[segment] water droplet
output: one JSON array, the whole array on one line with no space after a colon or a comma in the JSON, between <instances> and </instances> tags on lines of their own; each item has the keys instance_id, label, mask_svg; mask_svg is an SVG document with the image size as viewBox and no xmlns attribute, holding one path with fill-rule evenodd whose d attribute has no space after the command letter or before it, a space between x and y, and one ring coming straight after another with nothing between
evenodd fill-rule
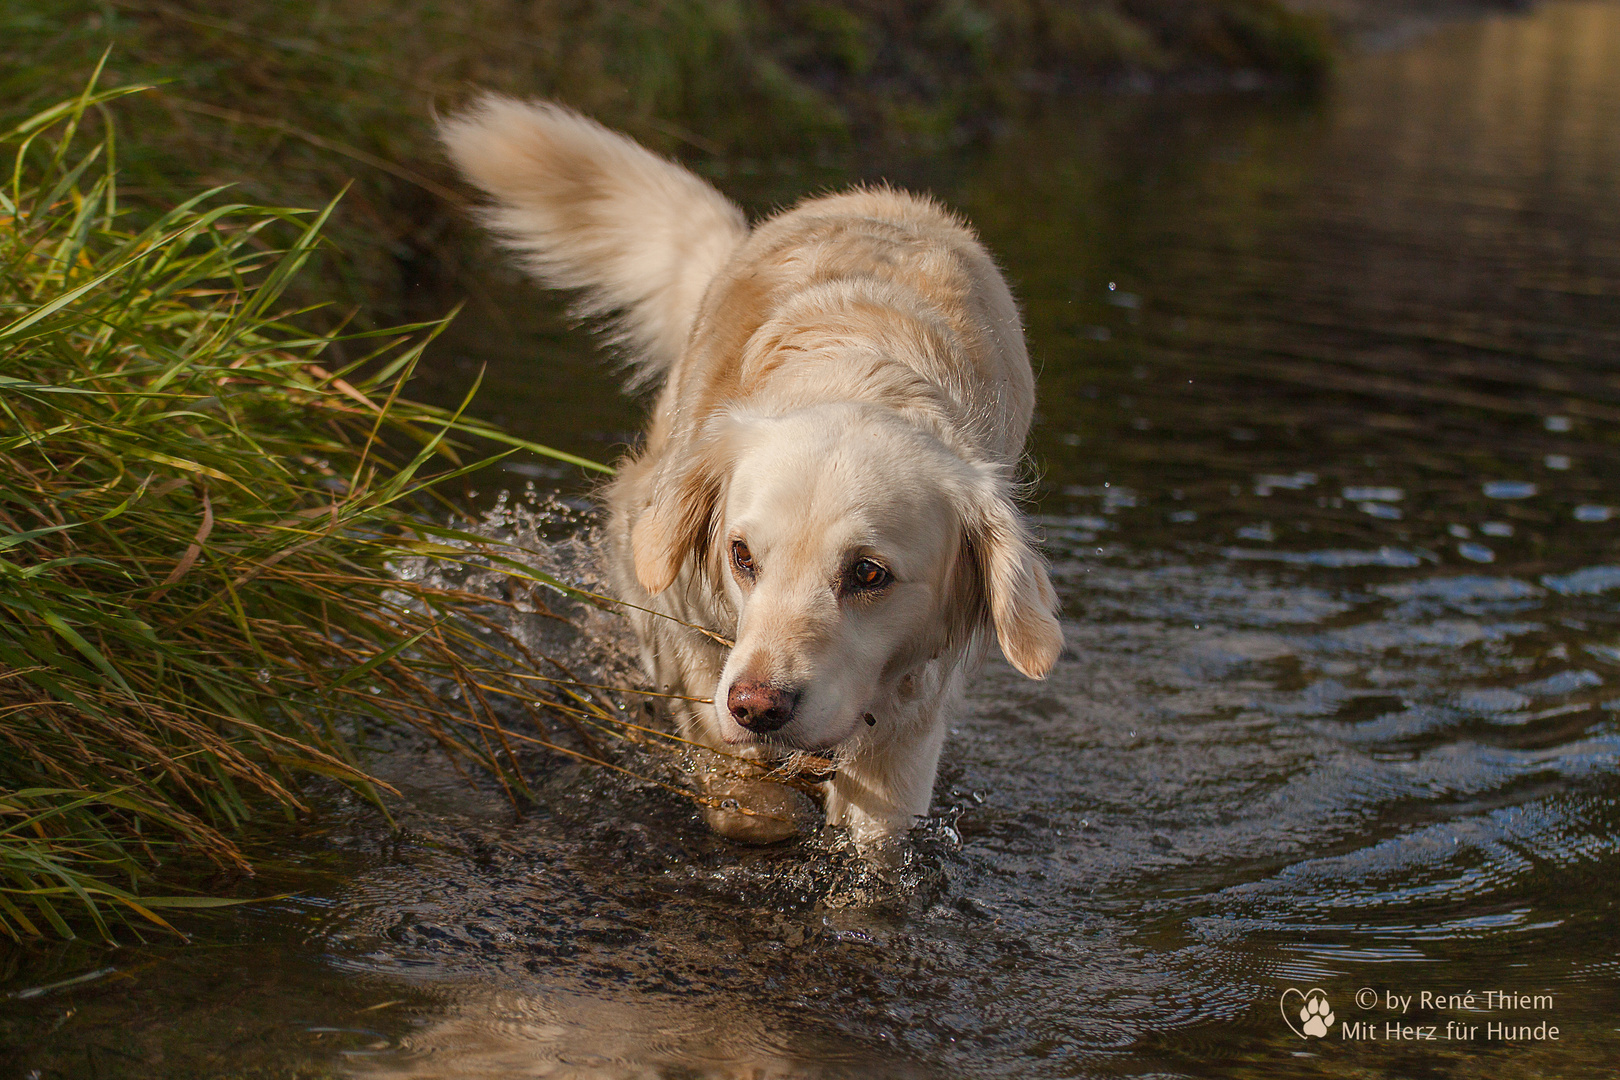
<instances>
[{"instance_id":1,"label":"water droplet","mask_svg":"<svg viewBox=\"0 0 1620 1080\"><path fill-rule=\"evenodd\" d=\"M1601 505L1586 504L1574 508L1573 517L1578 521L1590 523L1597 523L1609 521L1614 514L1613 508Z\"/></svg>"},{"instance_id":2,"label":"water droplet","mask_svg":"<svg viewBox=\"0 0 1620 1080\"><path fill-rule=\"evenodd\" d=\"M1511 537L1514 533L1514 528L1509 522L1483 522L1479 527L1479 531L1485 535L1495 537Z\"/></svg>"},{"instance_id":3,"label":"water droplet","mask_svg":"<svg viewBox=\"0 0 1620 1080\"><path fill-rule=\"evenodd\" d=\"M1404 490L1398 487L1382 486L1349 486L1342 489L1343 499L1356 502L1397 502L1404 500Z\"/></svg>"},{"instance_id":4,"label":"water droplet","mask_svg":"<svg viewBox=\"0 0 1620 1080\"><path fill-rule=\"evenodd\" d=\"M1493 562L1495 558L1494 552L1484 545L1472 542L1464 542L1457 545L1458 553L1464 558L1474 562L1483 563Z\"/></svg>"},{"instance_id":5,"label":"water droplet","mask_svg":"<svg viewBox=\"0 0 1620 1080\"><path fill-rule=\"evenodd\" d=\"M1482 491L1487 497L1499 499L1521 499L1535 496L1538 492L1537 484L1530 482L1505 480L1485 482L1482 486Z\"/></svg>"},{"instance_id":6,"label":"water droplet","mask_svg":"<svg viewBox=\"0 0 1620 1080\"><path fill-rule=\"evenodd\" d=\"M1313 472L1297 472L1290 475L1263 474L1255 478L1254 492L1257 496L1269 497L1274 489L1299 490L1315 484L1319 478Z\"/></svg>"},{"instance_id":7,"label":"water droplet","mask_svg":"<svg viewBox=\"0 0 1620 1080\"><path fill-rule=\"evenodd\" d=\"M256 674L256 681L262 684L267 684L271 681L272 675L268 668L260 668Z\"/></svg>"}]
</instances>

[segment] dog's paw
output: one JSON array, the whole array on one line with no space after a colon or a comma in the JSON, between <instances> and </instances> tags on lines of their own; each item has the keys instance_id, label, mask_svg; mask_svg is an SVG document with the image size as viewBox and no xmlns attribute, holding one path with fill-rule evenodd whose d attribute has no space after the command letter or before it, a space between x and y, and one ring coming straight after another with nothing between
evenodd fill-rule
<instances>
[{"instance_id":1,"label":"dog's paw","mask_svg":"<svg viewBox=\"0 0 1620 1080\"><path fill-rule=\"evenodd\" d=\"M710 828L720 835L737 842L763 846L782 842L808 832L814 826L815 810L809 798L795 789L766 781L747 779L714 779L707 785L705 815Z\"/></svg>"},{"instance_id":2,"label":"dog's paw","mask_svg":"<svg viewBox=\"0 0 1620 1080\"><path fill-rule=\"evenodd\" d=\"M1336 1019L1325 996L1318 992L1313 991L1306 999L1299 1012L1303 1032L1309 1036L1321 1038L1326 1036Z\"/></svg>"}]
</instances>

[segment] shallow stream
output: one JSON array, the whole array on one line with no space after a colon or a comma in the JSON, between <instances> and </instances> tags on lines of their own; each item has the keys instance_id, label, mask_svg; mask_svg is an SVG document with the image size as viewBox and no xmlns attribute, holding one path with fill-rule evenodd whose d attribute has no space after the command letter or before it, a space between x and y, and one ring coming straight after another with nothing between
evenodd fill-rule
<instances>
[{"instance_id":1,"label":"shallow stream","mask_svg":"<svg viewBox=\"0 0 1620 1080\"><path fill-rule=\"evenodd\" d=\"M679 798L567 765L537 766L545 799L522 819L424 758L401 751L381 766L410 792L398 834L361 809L336 813L277 877L296 895L202 925L197 946L42 950L6 974L0 997L0 1077L360 1076L367 1077L1612 1076L1620 1053L1620 244L1620 5L1563 3L1449 25L1399 48L1351 60L1326 101L1305 105L1258 96L1114 97L1050 111L953 160L873 162L869 171L933 189L976 221L1026 306L1042 401L1033 445L1038 514L1064 603L1068 652L1045 684L1023 681L996 657L974 688L907 866L884 879L824 845L744 851L712 838ZM581 334L565 334L552 308L492 279L505 316L475 302L436 358L443 387L488 360L493 414L527 434L602 458L638 424ZM764 162L716 179L758 209L840 178ZM1335 1015L1326 1039L1300 1034L1299 1003L1320 988ZM508 486L572 484L540 462L516 463Z\"/></svg>"}]
</instances>

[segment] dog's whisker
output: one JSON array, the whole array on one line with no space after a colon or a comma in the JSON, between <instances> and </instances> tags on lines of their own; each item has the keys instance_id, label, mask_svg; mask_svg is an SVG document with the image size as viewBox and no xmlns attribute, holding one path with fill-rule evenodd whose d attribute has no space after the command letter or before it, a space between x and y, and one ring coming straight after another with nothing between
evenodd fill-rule
<instances>
[{"instance_id":1,"label":"dog's whisker","mask_svg":"<svg viewBox=\"0 0 1620 1080\"><path fill-rule=\"evenodd\" d=\"M695 631L713 640L728 649L735 648L735 642L725 636L700 625L686 621L660 611L596 593L588 593L590 597L646 613Z\"/></svg>"}]
</instances>

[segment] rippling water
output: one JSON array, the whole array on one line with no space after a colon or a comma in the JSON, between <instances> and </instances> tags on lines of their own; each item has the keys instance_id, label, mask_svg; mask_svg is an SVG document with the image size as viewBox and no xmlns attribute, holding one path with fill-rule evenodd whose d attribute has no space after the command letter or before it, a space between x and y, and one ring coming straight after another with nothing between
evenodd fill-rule
<instances>
[{"instance_id":1,"label":"rippling water","mask_svg":"<svg viewBox=\"0 0 1620 1080\"><path fill-rule=\"evenodd\" d=\"M342 815L288 874L300 894L232 922L213 947L60 953L12 976L13 991L96 971L94 980L4 1004L13 1075L481 1077L1444 1076L1612 1075L1617 1054L1620 699L1620 7L1585 2L1453 25L1402 49L1354 60L1325 105L1206 98L1110 100L1031 120L976 156L886 171L940 191L977 221L1025 300L1041 379L1039 516L1064 602L1069 649L1047 683L1028 683L996 661L976 685L909 863L885 876L818 842L783 851L739 850L718 841L673 797L564 765L537 763L547 797L522 821L410 753L383 764L414 793L396 836L361 814ZM550 329L479 320L476 311L440 362L496 358L505 421L594 454L635 426L634 411L582 375L570 401L514 358ZM1302 1038L1279 1009L1287 989L1324 991L1336 1018L1327 1039ZM721 180L761 205L826 179L795 174ZM1472 1008L1424 1006L1422 992L1474 996ZM1490 1023L1530 1029L1525 1038L1490 1038ZM520 463L512 485L545 473Z\"/></svg>"}]
</instances>

